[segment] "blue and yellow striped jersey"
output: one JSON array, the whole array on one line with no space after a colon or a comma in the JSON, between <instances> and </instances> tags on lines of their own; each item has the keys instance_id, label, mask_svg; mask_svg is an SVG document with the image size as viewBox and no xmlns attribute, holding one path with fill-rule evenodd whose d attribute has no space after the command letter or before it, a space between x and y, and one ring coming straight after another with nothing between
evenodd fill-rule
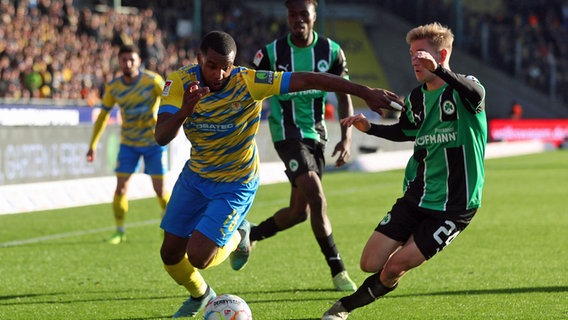
<instances>
[{"instance_id":1,"label":"blue and yellow striped jersey","mask_svg":"<svg viewBox=\"0 0 568 320\"><path fill-rule=\"evenodd\" d=\"M102 109L109 112L116 103L120 108L122 120L121 135L121 143L126 145L140 147L157 145L154 136L154 131L157 119L157 113L161 98L164 83L164 79L156 73L146 70L142 70L135 83L127 84L123 81L123 77L116 78L107 84L102 100Z\"/></svg>"},{"instance_id":2,"label":"blue and yellow striped jersey","mask_svg":"<svg viewBox=\"0 0 568 320\"><path fill-rule=\"evenodd\" d=\"M197 104L194 113L183 123L183 129L187 138L191 143L191 152L188 164L190 169L205 178L221 182L239 182L246 183L258 177L258 156L255 138L259 126L262 100L270 96L288 92L290 73L263 71L257 71L241 67L235 67L226 85L222 90L205 95ZM173 72L168 76L164 89L159 113L166 112L174 114L181 108L184 91L190 82L199 81L202 86L200 65L188 65Z\"/></svg>"}]
</instances>

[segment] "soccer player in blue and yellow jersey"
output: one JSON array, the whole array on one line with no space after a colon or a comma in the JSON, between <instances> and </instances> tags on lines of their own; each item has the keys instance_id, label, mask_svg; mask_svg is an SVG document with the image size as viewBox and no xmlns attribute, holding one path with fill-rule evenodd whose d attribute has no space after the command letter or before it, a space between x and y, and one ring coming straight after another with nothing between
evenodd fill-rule
<instances>
[{"instance_id":1,"label":"soccer player in blue and yellow jersey","mask_svg":"<svg viewBox=\"0 0 568 320\"><path fill-rule=\"evenodd\" d=\"M154 138L154 131L157 119L157 113L163 88L164 80L161 76L155 73L141 68L141 61L138 50L134 45L125 45L119 48L118 59L122 74L107 84L102 100L101 110L95 123L89 149L87 155L87 159L90 163L95 160L96 146L105 128L109 118L111 109L117 104L120 108L122 121L121 134L121 139L116 168L117 183L113 203L113 208L116 227L116 231L109 240L109 243L118 244L125 241L125 217L128 210L127 190L131 175L139 170L140 157L144 158L144 172L151 176L153 187L163 212L169 199L169 193L164 186L164 176L167 170L166 147L158 145Z\"/></svg>"},{"instance_id":2,"label":"soccer player in blue and yellow jersey","mask_svg":"<svg viewBox=\"0 0 568 320\"><path fill-rule=\"evenodd\" d=\"M251 229L250 240L254 242L265 239L305 221L309 218L314 236L329 267L334 287L341 291L356 291L356 285L349 276L335 242L332 230L332 225L327 213L327 204L322 182L325 164L324 152L328 137L327 126L324 118L327 92L310 90L298 93L271 97L268 121L273 142L276 150L285 167L291 186L289 205L280 209L270 217ZM313 28L317 17L317 0L286 0L289 30L288 34L268 44L257 52L251 64L258 70L327 72L349 79L346 57L338 43L315 32ZM337 155L336 167L341 167L350 159L351 127L341 126L341 138L335 146L332 156ZM353 115L352 99L348 94L336 93L340 118L344 118Z\"/></svg>"},{"instance_id":3,"label":"soccer player in blue and yellow jersey","mask_svg":"<svg viewBox=\"0 0 568 320\"><path fill-rule=\"evenodd\" d=\"M454 36L450 29L438 23L431 23L414 28L407 33L406 40L410 47L411 64L417 80L421 83L404 100L404 111L400 114L399 122L393 125L382 125L372 124L361 114L340 120L343 125L354 126L363 132L394 141L414 141L414 152L407 164L404 179L404 194L378 224L364 247L360 264L362 270L372 273L354 293L340 299L323 315L322 320L345 320L353 310L369 304L395 289L401 278L411 270L421 265L445 248L467 227L481 205L482 191L484 183L484 158L487 135L487 125L485 109L485 89L475 77L455 73L449 69Z\"/></svg>"},{"instance_id":4,"label":"soccer player in blue and yellow jersey","mask_svg":"<svg viewBox=\"0 0 568 320\"><path fill-rule=\"evenodd\" d=\"M258 188L259 180L259 161L255 138L259 126L262 100L269 96L311 89L343 92L360 96L371 106L388 108L390 101L397 98L396 94L380 89L372 89L331 74L306 72L297 73L264 71L257 71L233 65L237 50L234 40L228 33L213 31L204 36L198 54L198 64L186 66L170 74L166 80L155 133L156 141L162 145L168 144L182 128L191 145L191 154L174 187L160 227L166 230L160 253L166 270L173 279L189 291L190 296L174 314L174 318L196 315L216 294L203 278L198 270L218 265L230 256L231 267L236 270L242 269L248 261L250 250L249 236L250 225L245 219Z\"/></svg>"}]
</instances>

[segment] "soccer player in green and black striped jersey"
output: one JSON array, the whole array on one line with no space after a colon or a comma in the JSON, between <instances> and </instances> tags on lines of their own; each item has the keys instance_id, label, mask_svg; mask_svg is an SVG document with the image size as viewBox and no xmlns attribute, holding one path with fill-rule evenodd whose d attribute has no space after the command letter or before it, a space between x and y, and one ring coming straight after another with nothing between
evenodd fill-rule
<instances>
[{"instance_id":1,"label":"soccer player in green and black striped jersey","mask_svg":"<svg viewBox=\"0 0 568 320\"><path fill-rule=\"evenodd\" d=\"M379 223L363 250L361 264L363 271L372 273L352 295L341 298L323 315L322 320L346 320L351 311L368 304L395 289L402 276L412 269L419 266L446 247L468 225L480 206L484 181L484 157L487 135L487 126L485 110L485 89L475 77L458 74L451 71L449 62L454 38L451 30L435 22L412 29L405 38L410 46L411 63L417 80L423 84L414 89L404 100L404 108L398 123L389 126L372 124L361 114L340 120L343 125L354 127L369 134L395 141L414 141L414 152L407 165L404 180L404 195L396 201L391 210Z\"/></svg>"},{"instance_id":2,"label":"soccer player in green and black striped jersey","mask_svg":"<svg viewBox=\"0 0 568 320\"><path fill-rule=\"evenodd\" d=\"M310 218L312 229L322 252L330 268L334 287L341 291L355 291L356 284L350 279L334 241L331 224L326 209L326 201L321 181L325 166L324 151L328 138L325 120L326 91L311 90L271 97L270 101L269 126L276 151L286 167L286 173L292 185L289 206L278 211L272 216L251 229L251 241L263 240ZM312 29L316 18L317 0L289 0L285 2L287 8L290 31L287 35L270 43L256 53L252 64L255 69L279 71L309 71L331 73L348 79L348 70L344 53L336 42L317 33ZM332 156L338 155L335 166L340 167L348 161L350 154L351 128L341 127L341 140L336 145ZM350 95L336 93L340 118L354 114Z\"/></svg>"}]
</instances>

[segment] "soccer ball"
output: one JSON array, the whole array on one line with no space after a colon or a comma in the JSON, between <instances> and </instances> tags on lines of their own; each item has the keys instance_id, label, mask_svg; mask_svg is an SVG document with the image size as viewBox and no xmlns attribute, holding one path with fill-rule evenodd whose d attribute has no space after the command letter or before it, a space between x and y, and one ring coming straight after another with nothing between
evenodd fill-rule
<instances>
[{"instance_id":1,"label":"soccer ball","mask_svg":"<svg viewBox=\"0 0 568 320\"><path fill-rule=\"evenodd\" d=\"M209 301L203 313L203 320L252 320L252 313L247 303L241 298L235 295L229 294L223 294Z\"/></svg>"}]
</instances>

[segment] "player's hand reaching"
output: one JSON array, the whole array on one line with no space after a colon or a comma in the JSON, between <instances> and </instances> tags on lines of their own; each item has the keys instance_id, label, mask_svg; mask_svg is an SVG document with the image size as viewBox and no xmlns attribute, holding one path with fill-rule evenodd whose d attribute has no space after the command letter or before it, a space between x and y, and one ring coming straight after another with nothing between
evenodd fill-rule
<instances>
[{"instance_id":1,"label":"player's hand reaching","mask_svg":"<svg viewBox=\"0 0 568 320\"><path fill-rule=\"evenodd\" d=\"M400 111L404 110L403 105L402 99L396 94L390 91L384 89L378 88L373 88L368 96L364 98L366 102L370 109L378 113L379 115L384 116L384 109L389 110Z\"/></svg>"},{"instance_id":2,"label":"player's hand reaching","mask_svg":"<svg viewBox=\"0 0 568 320\"><path fill-rule=\"evenodd\" d=\"M199 87L199 82L195 81L190 83L189 84L184 92L182 106L180 110L185 117L188 117L192 115L195 109L196 105L201 98L202 97L210 92L209 87Z\"/></svg>"},{"instance_id":3,"label":"player's hand reaching","mask_svg":"<svg viewBox=\"0 0 568 320\"><path fill-rule=\"evenodd\" d=\"M362 114L358 114L342 119L341 118L340 122L343 126L350 127L348 126L353 126L362 132L366 132L370 130L371 126L371 125L367 118Z\"/></svg>"}]
</instances>

